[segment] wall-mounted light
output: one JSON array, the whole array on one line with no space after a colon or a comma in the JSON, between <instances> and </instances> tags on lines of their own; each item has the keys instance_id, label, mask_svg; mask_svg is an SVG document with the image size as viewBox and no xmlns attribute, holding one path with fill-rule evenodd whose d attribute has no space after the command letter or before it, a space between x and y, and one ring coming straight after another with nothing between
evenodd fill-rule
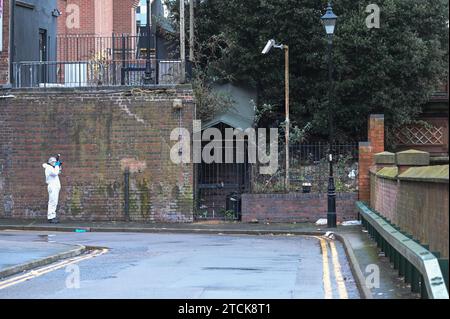
<instances>
[{"instance_id":1,"label":"wall-mounted light","mask_svg":"<svg viewBox=\"0 0 450 319\"><path fill-rule=\"evenodd\" d=\"M54 9L52 12L52 16L57 18L63 14L57 9Z\"/></svg>"}]
</instances>

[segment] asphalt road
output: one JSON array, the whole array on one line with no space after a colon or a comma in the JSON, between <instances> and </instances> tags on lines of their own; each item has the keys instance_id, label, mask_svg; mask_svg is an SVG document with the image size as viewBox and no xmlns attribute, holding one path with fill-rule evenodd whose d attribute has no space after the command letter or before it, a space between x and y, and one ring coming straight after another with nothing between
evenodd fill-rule
<instances>
[{"instance_id":1,"label":"asphalt road","mask_svg":"<svg viewBox=\"0 0 450 319\"><path fill-rule=\"evenodd\" d=\"M14 232L0 232L1 240L40 242L44 247L48 240L58 243L75 244L108 248L103 254L76 261L67 266L47 270L43 275L31 274L31 279L17 282L8 278L12 284L4 285L0 282L0 298L155 298L186 299L211 298L359 298L359 294L342 245L337 241L330 241L322 238L298 236L274 236L174 234L102 233Z\"/></svg>"}]
</instances>

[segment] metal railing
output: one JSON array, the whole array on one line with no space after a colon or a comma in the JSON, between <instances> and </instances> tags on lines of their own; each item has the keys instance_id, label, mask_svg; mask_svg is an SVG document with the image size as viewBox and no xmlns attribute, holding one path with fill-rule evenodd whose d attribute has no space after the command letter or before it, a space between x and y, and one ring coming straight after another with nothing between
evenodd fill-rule
<instances>
[{"instance_id":1,"label":"metal railing","mask_svg":"<svg viewBox=\"0 0 450 319\"><path fill-rule=\"evenodd\" d=\"M289 157L290 169L289 173L290 181L290 187L289 191L300 192L305 192L326 193L328 186L329 165L328 158L328 151L329 147L327 143L317 143L313 144L298 144L290 145ZM358 143L349 143L347 144L332 144L332 151L334 158L334 172L336 192L351 192L357 190L358 170ZM279 147L280 152L278 158L279 165L277 173L272 176L253 174L252 191L258 193L285 192L284 180L285 172L285 156L284 147Z\"/></svg>"},{"instance_id":2,"label":"metal railing","mask_svg":"<svg viewBox=\"0 0 450 319\"><path fill-rule=\"evenodd\" d=\"M14 87L19 88L62 87L82 87L105 86L130 86L153 85L173 85L182 83L190 78L190 72L185 72L183 80L182 70L190 70L180 60L166 60L150 59L148 77L146 77L147 64L147 60L142 59L136 60L102 60L80 61L68 61L62 62L58 61L42 62L31 61L29 62L19 62L13 63L14 80Z\"/></svg>"},{"instance_id":3,"label":"metal railing","mask_svg":"<svg viewBox=\"0 0 450 319\"><path fill-rule=\"evenodd\" d=\"M430 252L428 246L422 245L411 236L402 232L400 228L394 225L382 215L374 211L363 202L357 201L356 205L361 217L363 227L367 229L370 236L376 241L377 245L385 254L394 265L394 269L398 270L399 276L403 278L406 283L411 285L411 291L414 293L420 293L422 298L439 299L448 299L449 297L445 280L448 286L448 277L445 279L444 275L442 269L446 269L448 275L448 260L439 258L439 253Z\"/></svg>"},{"instance_id":4,"label":"metal railing","mask_svg":"<svg viewBox=\"0 0 450 319\"><path fill-rule=\"evenodd\" d=\"M72 62L79 61L96 59L111 60L133 60L146 58L147 54L147 47L149 44L151 49L155 47L154 35L147 37L146 32L134 35L126 34L113 34L110 36L103 36L84 34L62 35L58 35L56 41L57 61L68 61Z\"/></svg>"}]
</instances>

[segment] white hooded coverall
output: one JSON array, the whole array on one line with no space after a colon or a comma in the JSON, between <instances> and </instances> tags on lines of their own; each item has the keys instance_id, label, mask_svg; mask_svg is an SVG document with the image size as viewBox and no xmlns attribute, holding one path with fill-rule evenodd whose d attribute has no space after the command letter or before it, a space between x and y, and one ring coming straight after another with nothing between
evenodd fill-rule
<instances>
[{"instance_id":1,"label":"white hooded coverall","mask_svg":"<svg viewBox=\"0 0 450 319\"><path fill-rule=\"evenodd\" d=\"M48 213L47 217L50 221L50 219L56 218L56 209L58 204L58 200L59 194L61 187L60 181L58 176L61 171L60 166L53 167L49 164L43 164L45 171L46 182L48 185L48 192L49 196L48 205Z\"/></svg>"}]
</instances>

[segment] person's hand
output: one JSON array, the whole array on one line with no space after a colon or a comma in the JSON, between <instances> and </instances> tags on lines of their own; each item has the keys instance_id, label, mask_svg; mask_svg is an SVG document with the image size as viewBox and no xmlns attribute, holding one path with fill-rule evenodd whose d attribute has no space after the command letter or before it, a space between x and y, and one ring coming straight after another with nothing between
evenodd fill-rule
<instances>
[{"instance_id":1,"label":"person's hand","mask_svg":"<svg viewBox=\"0 0 450 319\"><path fill-rule=\"evenodd\" d=\"M59 161L58 160L55 164L55 167L62 166L62 163Z\"/></svg>"}]
</instances>

